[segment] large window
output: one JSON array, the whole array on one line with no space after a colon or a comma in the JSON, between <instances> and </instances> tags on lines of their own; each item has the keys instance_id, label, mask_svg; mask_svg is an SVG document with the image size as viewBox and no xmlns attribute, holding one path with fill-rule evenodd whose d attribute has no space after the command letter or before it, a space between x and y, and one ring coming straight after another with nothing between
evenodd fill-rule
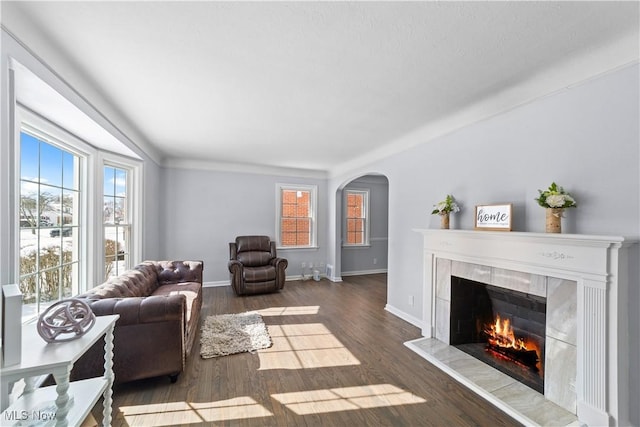
<instances>
[{"instance_id":1,"label":"large window","mask_svg":"<svg viewBox=\"0 0 640 427\"><path fill-rule=\"evenodd\" d=\"M345 190L346 224L345 228L346 232L346 245L368 245L369 241L368 206L369 194L368 190Z\"/></svg>"},{"instance_id":2,"label":"large window","mask_svg":"<svg viewBox=\"0 0 640 427\"><path fill-rule=\"evenodd\" d=\"M101 283L109 276L122 273L141 257L141 229L135 226L140 223L141 211L140 192L142 163L131 158L101 151L67 131L26 109L20 109L17 124L21 130L15 146L19 166L17 175L19 190L15 198L15 226L18 231L16 260L19 264L16 280L23 295L23 322L34 318L55 302L78 294Z\"/></svg>"},{"instance_id":3,"label":"large window","mask_svg":"<svg viewBox=\"0 0 640 427\"><path fill-rule=\"evenodd\" d=\"M65 144L49 135L23 127L20 136L20 190L19 211L20 215L19 232L19 284L23 297L23 318L33 317L56 301L73 295L79 291L81 252L79 235L81 230L80 200L82 192L80 176L83 158L73 152L62 148Z\"/></svg>"},{"instance_id":4,"label":"large window","mask_svg":"<svg viewBox=\"0 0 640 427\"><path fill-rule=\"evenodd\" d=\"M315 247L316 243L316 207L317 191L315 186L306 186L277 184L277 206L278 210L277 217L277 233L279 246L285 248Z\"/></svg>"},{"instance_id":5,"label":"large window","mask_svg":"<svg viewBox=\"0 0 640 427\"><path fill-rule=\"evenodd\" d=\"M7 84L2 88L3 101L8 107L2 118L10 125L4 135L11 137L8 145L3 139L0 151L0 184L3 196L0 200L0 217L7 220L0 221L0 252L3 267L0 271L4 283L17 283L23 296L22 322L32 320L57 301L74 296L104 282L107 268L114 274L142 259L142 195L143 161L115 127L84 102L73 103L65 94L77 95L53 74L43 69L39 76L12 58L8 58ZM63 90L58 92L50 83Z\"/></svg>"},{"instance_id":6,"label":"large window","mask_svg":"<svg viewBox=\"0 0 640 427\"><path fill-rule=\"evenodd\" d=\"M129 267L130 251L129 243L130 239L131 222L129 212L128 170L116 166L106 165L103 169L104 182L103 195L104 199L103 210L104 240L105 270L105 278L119 275Z\"/></svg>"}]
</instances>

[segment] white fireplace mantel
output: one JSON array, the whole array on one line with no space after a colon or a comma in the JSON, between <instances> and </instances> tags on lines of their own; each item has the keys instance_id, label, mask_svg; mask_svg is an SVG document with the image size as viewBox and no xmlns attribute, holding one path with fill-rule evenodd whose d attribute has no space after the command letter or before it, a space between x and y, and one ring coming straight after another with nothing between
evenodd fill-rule
<instances>
[{"instance_id":1,"label":"white fireplace mantel","mask_svg":"<svg viewBox=\"0 0 640 427\"><path fill-rule=\"evenodd\" d=\"M576 391L578 420L591 426L627 425L629 410L629 391L628 376L629 358L627 310L628 272L627 247L634 243L623 237L490 231L417 229L424 237L423 336L435 338L435 320L436 262L439 258L571 280L577 282L577 352Z\"/></svg>"}]
</instances>

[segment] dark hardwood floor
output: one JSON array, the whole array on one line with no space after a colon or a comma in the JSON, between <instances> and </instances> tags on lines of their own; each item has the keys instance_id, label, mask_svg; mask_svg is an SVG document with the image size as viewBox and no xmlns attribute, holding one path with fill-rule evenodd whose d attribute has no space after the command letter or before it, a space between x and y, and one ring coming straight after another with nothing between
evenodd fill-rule
<instances>
[{"instance_id":1,"label":"dark hardwood floor","mask_svg":"<svg viewBox=\"0 0 640 427\"><path fill-rule=\"evenodd\" d=\"M326 281L288 282L280 293L236 298L230 287L204 288L203 316L256 310L262 314L274 341L270 349L210 359L200 359L198 342L188 362L187 368L173 385L166 376L114 386L113 426L223 425L248 426L517 426L517 422L449 377L404 346L402 342L421 337L419 329L385 311L386 297L386 274L349 277L339 284ZM96 419L101 419L101 405L97 405L93 412Z\"/></svg>"}]
</instances>

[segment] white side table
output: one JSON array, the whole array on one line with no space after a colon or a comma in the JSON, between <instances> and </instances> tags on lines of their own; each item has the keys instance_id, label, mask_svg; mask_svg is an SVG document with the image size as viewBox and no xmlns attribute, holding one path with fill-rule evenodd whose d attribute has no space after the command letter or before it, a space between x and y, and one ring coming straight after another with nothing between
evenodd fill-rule
<instances>
[{"instance_id":1,"label":"white side table","mask_svg":"<svg viewBox=\"0 0 640 427\"><path fill-rule=\"evenodd\" d=\"M113 371L113 332L118 315L98 316L95 325L85 335L72 341L56 343L47 343L38 335L35 324L24 325L22 329L22 363L0 369L3 390L9 384L23 378L27 384L22 396L8 408L3 408L0 420L1 426L39 425L54 426L77 426L81 424L101 396L103 396L103 426L109 426L111 422L112 390L114 376ZM104 376L70 382L70 372L75 362L95 343L105 335ZM55 386L34 389L30 378L52 374L56 382Z\"/></svg>"}]
</instances>

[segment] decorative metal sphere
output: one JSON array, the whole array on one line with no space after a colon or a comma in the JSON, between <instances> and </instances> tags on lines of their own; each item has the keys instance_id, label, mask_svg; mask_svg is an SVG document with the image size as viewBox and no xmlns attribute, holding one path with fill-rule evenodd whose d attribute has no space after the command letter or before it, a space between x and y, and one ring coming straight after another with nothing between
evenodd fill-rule
<instances>
[{"instance_id":1,"label":"decorative metal sphere","mask_svg":"<svg viewBox=\"0 0 640 427\"><path fill-rule=\"evenodd\" d=\"M39 317L37 325L37 330L40 336L47 342L61 342L68 341L79 338L91 329L94 325L96 320L95 315L88 304L83 300L74 298L70 298L58 302L50 306ZM62 334L73 334L65 338Z\"/></svg>"}]
</instances>

